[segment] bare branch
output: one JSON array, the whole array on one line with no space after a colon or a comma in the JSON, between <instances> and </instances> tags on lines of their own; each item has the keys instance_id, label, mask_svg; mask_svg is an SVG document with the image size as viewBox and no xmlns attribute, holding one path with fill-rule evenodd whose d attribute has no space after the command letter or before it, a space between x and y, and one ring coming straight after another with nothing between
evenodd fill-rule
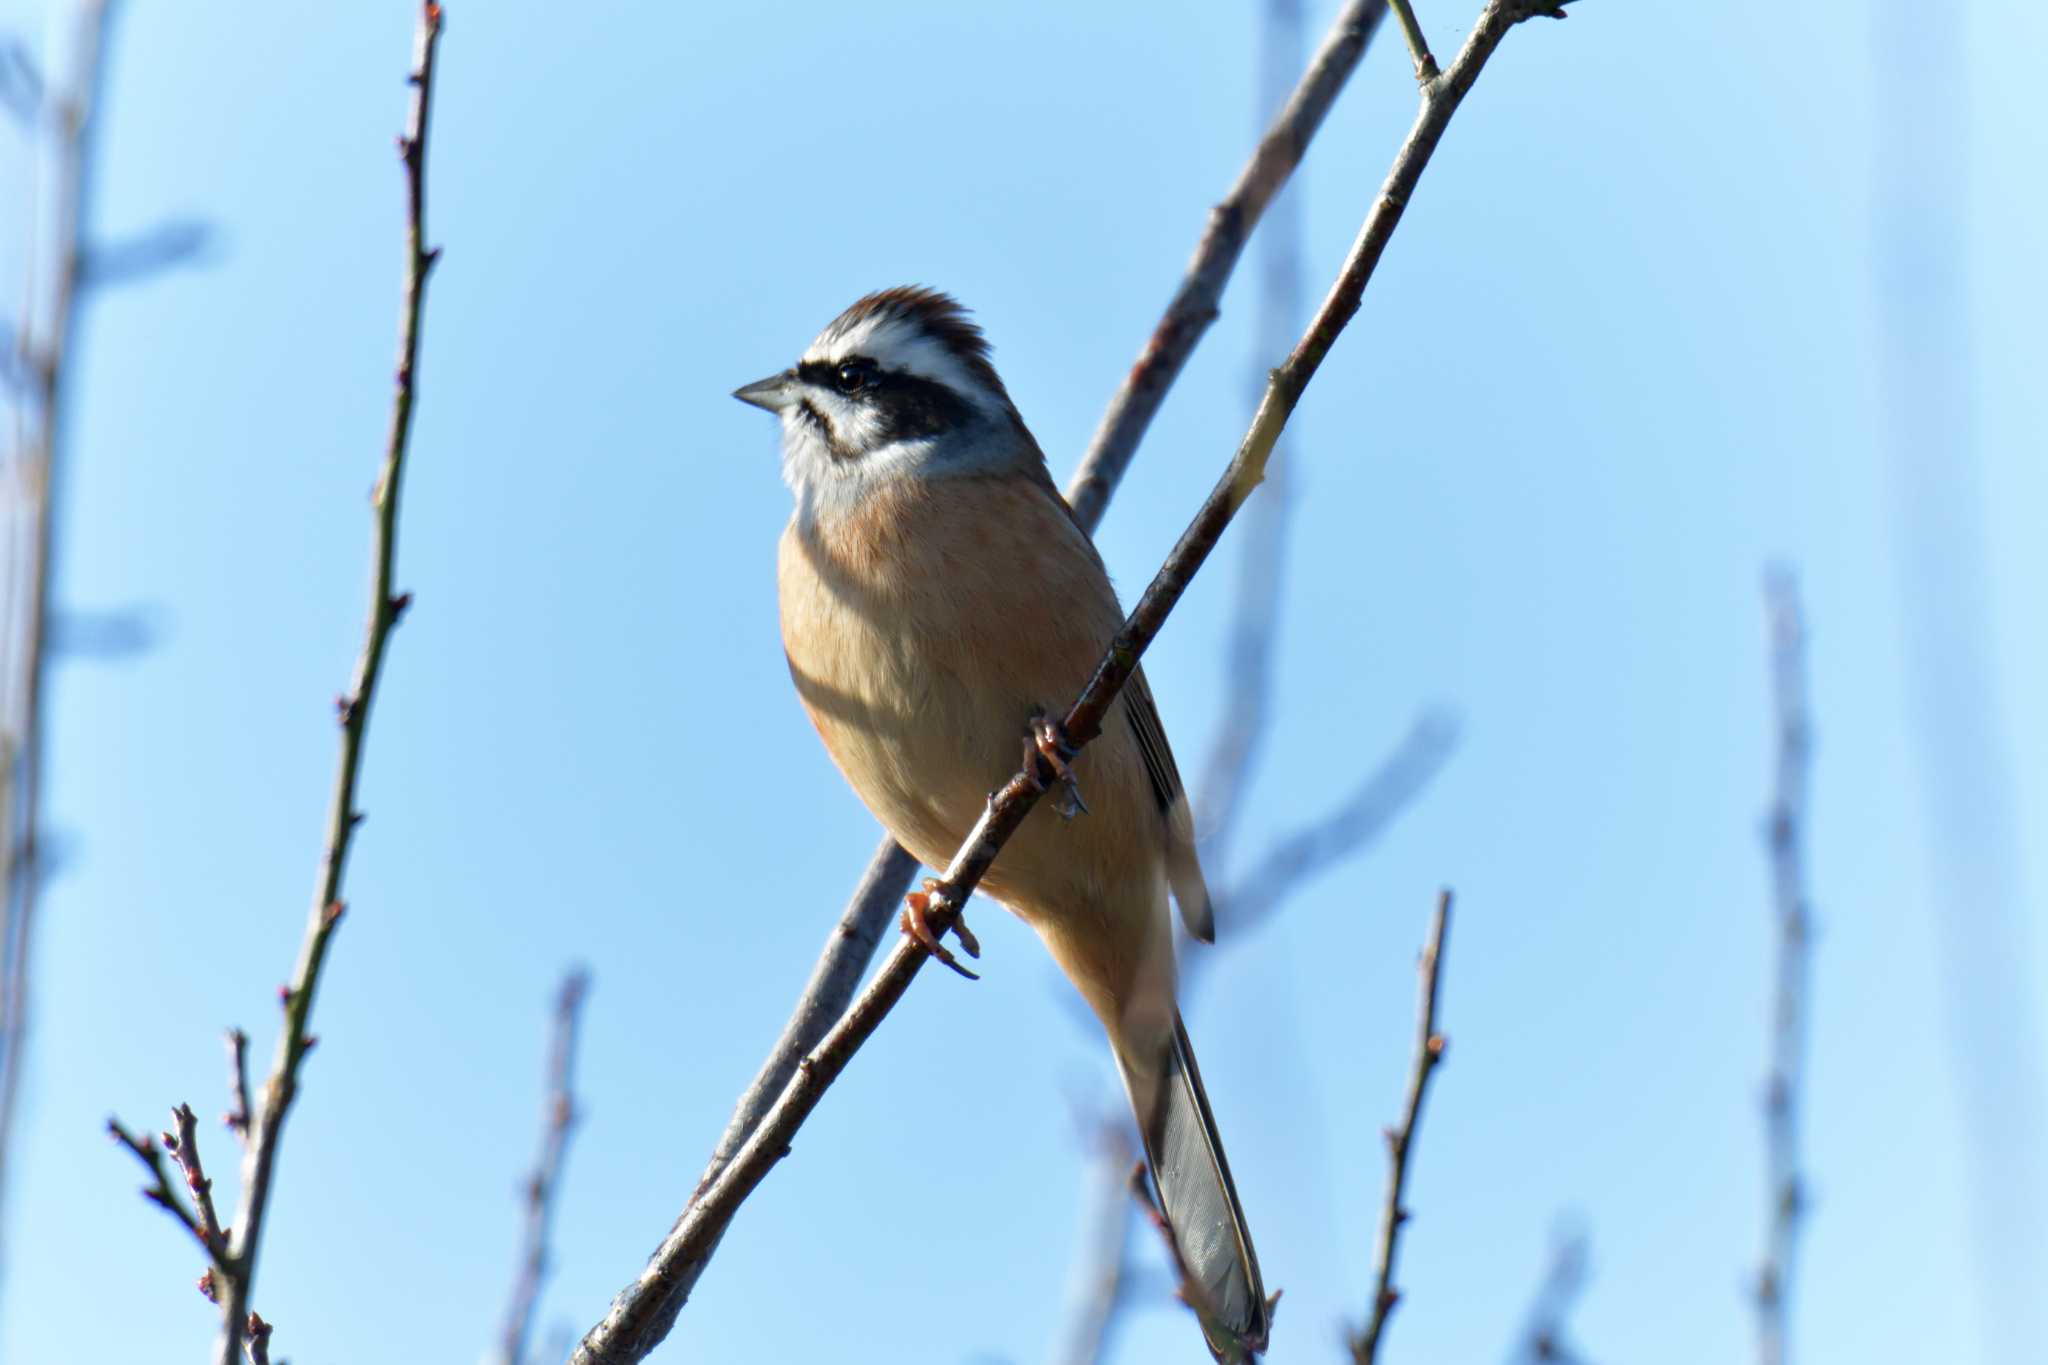
<instances>
[{"instance_id":1,"label":"bare branch","mask_svg":"<svg viewBox=\"0 0 2048 1365\"><path fill-rule=\"evenodd\" d=\"M1335 810L1277 841L1218 904L1232 935L1240 937L1272 916L1297 888L1374 841L1440 770L1455 745L1458 724L1447 712L1429 711L1419 716L1403 739Z\"/></svg>"},{"instance_id":2,"label":"bare branch","mask_svg":"<svg viewBox=\"0 0 2048 1365\"><path fill-rule=\"evenodd\" d=\"M23 308L9 373L24 376L34 399L34 424L17 408L21 495L29 501L25 520L32 527L19 658L15 657L14 594L10 585L6 631L5 712L0 719L0 824L0 1193L6 1185L6 1162L22 1065L36 913L45 878L42 797L45 781L45 694L49 680L52 601L69 437L70 360L80 320L82 242L91 222L99 104L114 8L110 0L83 0L74 9L73 71L63 91L47 93L32 58L15 44L0 59L7 101L34 126L47 118L55 134L52 292L39 313L32 288ZM35 208L29 208L30 263L33 269ZM38 316L46 320L44 336L32 336ZM15 553L9 546L8 569L13 573Z\"/></svg>"},{"instance_id":3,"label":"bare branch","mask_svg":"<svg viewBox=\"0 0 2048 1365\"><path fill-rule=\"evenodd\" d=\"M1788 569L1776 568L1765 575L1776 727L1775 791L1765 833L1770 855L1777 939L1770 1068L1763 1104L1768 1180L1765 1247L1756 1290L1759 1365L1782 1365L1788 1357L1789 1300L1804 1198L1799 1153L1799 1129L1804 1075L1810 923L1804 864L1804 832L1810 737L1806 696L1804 627L1796 580Z\"/></svg>"},{"instance_id":4,"label":"bare branch","mask_svg":"<svg viewBox=\"0 0 2048 1365\"><path fill-rule=\"evenodd\" d=\"M1204 858L1213 870L1228 866L1229 843L1268 731L1272 708L1269 703L1282 582L1293 506L1291 457L1284 439L1270 468L1265 496L1249 509L1240 535L1239 570L1227 660L1223 723L1202 770L1197 809L1207 826L1197 832ZM1253 403L1263 387L1265 364L1286 349L1300 329L1302 281L1300 191L1274 193L1267 227L1261 238ZM1302 57L1303 0L1263 0L1259 60L1259 119L1264 123L1284 107ZM1384 11L1371 5L1372 24ZM1348 30L1340 26L1329 41Z\"/></svg>"},{"instance_id":5,"label":"bare branch","mask_svg":"<svg viewBox=\"0 0 2048 1365\"><path fill-rule=\"evenodd\" d=\"M423 0L415 33L409 116L398 146L407 191L406 254L394 399L382 467L374 490L373 583L363 646L350 693L339 704L342 739L321 875L298 964L283 995L284 1025L270 1076L263 1085L242 1170L242 1210L231 1245L232 1269L216 1365L236 1365L243 1332L254 1319L249 1304L285 1118L297 1094L299 1069L314 1040L308 1031L314 997L333 931L343 915L342 891L349 850L362 816L356 807L356 791L370 713L391 631L411 598L394 591L394 566L402 480L416 398L416 376L425 286L440 249L426 246L425 167L436 56L442 29L442 6Z\"/></svg>"},{"instance_id":6,"label":"bare branch","mask_svg":"<svg viewBox=\"0 0 2048 1365\"><path fill-rule=\"evenodd\" d=\"M226 1236L218 1219L212 1195L212 1181L205 1175L198 1145L196 1115L189 1104L180 1104L173 1112L174 1130L160 1135L162 1147L172 1154L182 1171L196 1211L199 1235L212 1260L218 1264L225 1263L227 1244Z\"/></svg>"},{"instance_id":7,"label":"bare branch","mask_svg":"<svg viewBox=\"0 0 2048 1365\"><path fill-rule=\"evenodd\" d=\"M223 1116L223 1123L246 1145L250 1134L252 1114L248 1061L248 1034L240 1028L231 1028L224 1034L229 1060L229 1079L231 1107Z\"/></svg>"},{"instance_id":8,"label":"bare branch","mask_svg":"<svg viewBox=\"0 0 2048 1365\"><path fill-rule=\"evenodd\" d=\"M1128 1234L1132 1202L1127 1173L1137 1158L1128 1131L1122 1123L1104 1120L1093 1125L1095 1155L1091 1163L1092 1194L1083 1223L1087 1240L1083 1256L1075 1268L1070 1296L1072 1308L1060 1338L1059 1360L1065 1365L1095 1365L1105 1359L1114 1322L1126 1298L1128 1282Z\"/></svg>"},{"instance_id":9,"label":"bare branch","mask_svg":"<svg viewBox=\"0 0 2048 1365\"><path fill-rule=\"evenodd\" d=\"M182 1225L212 1262L217 1263L219 1257L218 1242L211 1239L199 1216L175 1191L170 1182L169 1168L156 1138L133 1133L117 1120L108 1119L107 1132L141 1163L152 1179L142 1190L143 1196L163 1209Z\"/></svg>"},{"instance_id":10,"label":"bare branch","mask_svg":"<svg viewBox=\"0 0 2048 1365\"><path fill-rule=\"evenodd\" d=\"M1409 49L1418 82L1425 84L1436 79L1440 74L1436 61L1429 48L1409 0L1388 0L1388 5L1395 13L1405 41Z\"/></svg>"},{"instance_id":11,"label":"bare branch","mask_svg":"<svg viewBox=\"0 0 2048 1365\"><path fill-rule=\"evenodd\" d=\"M690 1200L694 1203L730 1163L796 1073L797 1065L846 1010L886 929L891 924L918 867L916 859L885 835L815 964L790 1020L754 1079L742 1096Z\"/></svg>"},{"instance_id":12,"label":"bare branch","mask_svg":"<svg viewBox=\"0 0 2048 1365\"><path fill-rule=\"evenodd\" d=\"M1384 12L1383 0L1353 0L1345 5L1307 69L1224 199L1211 210L1208 226L1171 302L1115 395L1065 493L1083 527L1092 533L1110 496L1184 364L1220 310L1220 299L1246 242L1270 202L1292 174L1327 113L1358 64Z\"/></svg>"},{"instance_id":13,"label":"bare branch","mask_svg":"<svg viewBox=\"0 0 2048 1365\"><path fill-rule=\"evenodd\" d=\"M79 267L81 284L97 288L133 282L172 268L203 262L214 244L216 234L211 224L194 218L170 219L131 238L116 242L92 244L84 250Z\"/></svg>"},{"instance_id":14,"label":"bare branch","mask_svg":"<svg viewBox=\"0 0 2048 1365\"><path fill-rule=\"evenodd\" d=\"M210 1187L199 1165L194 1122L189 1106L179 1107L176 1141L165 1140L181 1161L197 1202L197 1213L181 1215L213 1255L214 1264L201 1287L221 1305L222 1321L214 1365L267 1361L270 1326L249 1308L285 1121L298 1089L300 1067L317 1040L309 1031L314 998L334 930L343 914L342 892L349 851L361 814L356 808L356 792L370 713L391 631L411 598L392 589L399 502L415 399L415 377L425 283L439 250L425 247L425 151L437 47L442 27L442 7L430 2L421 4L410 79L413 89L406 131L398 142L407 191L406 267L402 298L396 391L380 476L374 494L373 585L364 642L350 694L340 701L341 745L319 884L301 952L289 984L279 989L284 1021L272 1070L260 1091L252 1095L247 1082L246 1037L237 1029L228 1035L232 1099L227 1124L244 1139L239 1216L231 1230L220 1228L211 1210ZM109 1126L146 1163L150 1156L117 1123Z\"/></svg>"},{"instance_id":15,"label":"bare branch","mask_svg":"<svg viewBox=\"0 0 2048 1365\"><path fill-rule=\"evenodd\" d=\"M1383 12L1382 0L1350 0L1224 200L1216 206L1181 284L1128 376L1115 394L1065 494L1084 530L1093 533L1163 398L1218 311L1219 298L1255 225L1292 173L1327 112L1355 68ZM694 1203L725 1168L793 1077L799 1059L818 1044L829 1027L843 1015L882 938L909 890L919 864L885 835L826 944L781 1036L739 1102L691 1199Z\"/></svg>"},{"instance_id":16,"label":"bare branch","mask_svg":"<svg viewBox=\"0 0 2048 1365\"><path fill-rule=\"evenodd\" d=\"M1456 62L1425 95L1423 107L1315 319L1271 377L1250 429L1220 479L1112 641L1097 670L1061 723L1065 738L1075 753L1097 737L1108 709L1228 524L1257 485L1284 424L1347 323L1356 313L1369 279L1455 109L1508 29L1534 12L1528 0L1490 0ZM898 945L863 995L803 1060L780 1098L729 1165L683 1214L640 1276L617 1296L606 1318L587 1333L573 1358L575 1365L618 1365L643 1358L667 1333L738 1207L781 1158L824 1093L905 992L927 959L926 950L907 940ZM931 890L925 918L938 936L954 927L962 908L997 853L1051 782L1042 760L1033 761L1040 771L1019 771L994 794L967 839Z\"/></svg>"},{"instance_id":17,"label":"bare branch","mask_svg":"<svg viewBox=\"0 0 2048 1365\"><path fill-rule=\"evenodd\" d=\"M525 1365L533 1313L548 1266L548 1237L569 1139L576 1121L573 1076L580 1011L588 990L589 974L578 968L564 978L558 993L547 1070L547 1087L540 1152L525 1188L524 1246L503 1328L497 1360L503 1365Z\"/></svg>"},{"instance_id":18,"label":"bare branch","mask_svg":"<svg viewBox=\"0 0 2048 1365\"><path fill-rule=\"evenodd\" d=\"M1452 892L1441 892L1419 963L1420 984L1416 1048L1402 1117L1398 1126L1385 1131L1390 1167L1386 1198L1383 1206L1376 1255L1376 1284L1369 1320L1349 1344L1355 1365L1374 1365L1387 1322L1400 1297L1393 1284L1401 1230L1411 1215L1403 1202L1411 1155L1428 1086L1447 1049L1447 1040L1437 1029L1437 1000L1441 973L1443 945L1452 903Z\"/></svg>"}]
</instances>

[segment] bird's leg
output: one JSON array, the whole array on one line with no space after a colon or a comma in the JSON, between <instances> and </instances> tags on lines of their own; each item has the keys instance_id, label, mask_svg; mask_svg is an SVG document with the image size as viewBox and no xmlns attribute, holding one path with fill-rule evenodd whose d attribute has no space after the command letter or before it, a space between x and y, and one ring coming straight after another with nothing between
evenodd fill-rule
<instances>
[{"instance_id":1,"label":"bird's leg","mask_svg":"<svg viewBox=\"0 0 2048 1365\"><path fill-rule=\"evenodd\" d=\"M1025 745L1024 770L1040 792L1047 791L1052 781L1057 781L1062 789L1053 804L1062 818L1070 820L1078 815L1090 813L1081 796L1078 782L1070 763L1078 751L1068 742L1062 723L1039 707L1031 713ZM1054 775L1049 779L1042 775L1039 765L1041 759Z\"/></svg>"},{"instance_id":2,"label":"bird's leg","mask_svg":"<svg viewBox=\"0 0 2048 1365\"><path fill-rule=\"evenodd\" d=\"M971 980L979 979L977 974L963 966L944 945L938 932L933 929L928 918L933 896L940 891L939 879L927 877L922 881L922 890L909 894L900 917L900 929L939 961L957 973ZM978 958L980 953L979 942L968 928L963 915L956 915L951 928L970 957Z\"/></svg>"}]
</instances>

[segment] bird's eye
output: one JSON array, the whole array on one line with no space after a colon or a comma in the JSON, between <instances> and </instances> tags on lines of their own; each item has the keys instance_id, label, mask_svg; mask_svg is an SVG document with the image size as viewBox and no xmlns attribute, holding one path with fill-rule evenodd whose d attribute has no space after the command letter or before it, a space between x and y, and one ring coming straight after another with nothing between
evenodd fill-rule
<instances>
[{"instance_id":1,"label":"bird's eye","mask_svg":"<svg viewBox=\"0 0 2048 1365\"><path fill-rule=\"evenodd\" d=\"M841 365L836 372L836 384L839 391L850 395L858 392L867 385L872 375L872 365L863 361L853 361Z\"/></svg>"}]
</instances>

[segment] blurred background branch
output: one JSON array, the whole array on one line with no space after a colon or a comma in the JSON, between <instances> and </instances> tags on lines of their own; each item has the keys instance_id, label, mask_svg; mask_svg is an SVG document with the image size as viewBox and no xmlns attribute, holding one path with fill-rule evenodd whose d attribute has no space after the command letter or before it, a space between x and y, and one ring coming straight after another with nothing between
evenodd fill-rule
<instances>
[{"instance_id":1,"label":"blurred background branch","mask_svg":"<svg viewBox=\"0 0 2048 1365\"><path fill-rule=\"evenodd\" d=\"M1587 1276L1588 1252L1585 1237L1574 1230L1558 1235L1548 1269L1529 1310L1523 1333L1510 1359L1513 1365L1580 1365L1581 1358L1565 1341L1565 1321L1583 1290Z\"/></svg>"},{"instance_id":2,"label":"blurred background branch","mask_svg":"<svg viewBox=\"0 0 2048 1365\"><path fill-rule=\"evenodd\" d=\"M1489 0L1450 69L1424 92L1422 106L1326 298L1284 361L1273 371L1259 408L1229 465L1127 618L1086 688L1061 720L1064 736L1076 751L1099 734L1102 717L1235 515L1261 481L1279 435L1341 333L1359 310L1363 294L1447 126L1492 54L1511 28L1536 14L1559 14L1555 5L1521 0ZM859 1000L799 1065L781 1097L723 1173L682 1214L641 1275L618 1294L605 1318L587 1333L573 1358L576 1365L621 1365L644 1358L666 1335L738 1208L783 1155L823 1094L898 1002L930 954L907 939L890 956ZM940 879L929 887L928 927L940 939L951 929L986 868L1046 788L1026 770L999 789Z\"/></svg>"},{"instance_id":3,"label":"blurred background branch","mask_svg":"<svg viewBox=\"0 0 2048 1365\"><path fill-rule=\"evenodd\" d=\"M69 71L52 87L23 42L0 43L0 102L30 134L30 187L17 201L27 239L21 312L13 323L7 374L12 381L13 441L0 477L5 563L0 586L0 1202L9 1186L11 1141L25 1055L36 914L46 877L44 820L46 719L63 491L69 457L74 355L82 327L87 241L92 230L102 80L117 7L108 0L82 0L71 10ZM39 240L45 217L38 190L44 165L50 181L49 241Z\"/></svg>"},{"instance_id":4,"label":"blurred background branch","mask_svg":"<svg viewBox=\"0 0 2048 1365\"><path fill-rule=\"evenodd\" d=\"M1789 1353L1788 1319L1798 1235L1806 1200L1800 1158L1810 967L1811 924L1805 870L1807 776L1811 745L1805 674L1805 630L1796 581L1788 568L1768 570L1765 581L1776 742L1774 791L1766 826L1776 932L1776 957L1770 1031L1770 1062L1763 1101L1767 1181L1765 1247L1755 1289L1759 1365L1784 1365Z\"/></svg>"},{"instance_id":5,"label":"blurred background branch","mask_svg":"<svg viewBox=\"0 0 2048 1365\"><path fill-rule=\"evenodd\" d=\"M523 1189L524 1214L521 1252L495 1360L496 1365L553 1365L567 1352L529 1349L535 1307L549 1266L549 1235L570 1137L579 1118L574 1097L574 1070L581 1009L589 988L588 973L579 967L565 977L556 995L547 1060L541 1143L535 1166Z\"/></svg>"},{"instance_id":6,"label":"blurred background branch","mask_svg":"<svg viewBox=\"0 0 2048 1365\"><path fill-rule=\"evenodd\" d=\"M1164 397L1219 310L1221 295L1252 232L1296 168L1326 114L1358 65L1384 9L1382 0L1351 0L1344 8L1223 200L1214 209L1180 285L1100 423L1065 493L1082 527L1092 534ZM750 1137L793 1076L798 1064L845 1012L876 950L909 891L918 863L885 834L820 955L785 1028L743 1094L689 1202L700 1200ZM1291 328L1270 354L1278 354L1294 333Z\"/></svg>"}]
</instances>

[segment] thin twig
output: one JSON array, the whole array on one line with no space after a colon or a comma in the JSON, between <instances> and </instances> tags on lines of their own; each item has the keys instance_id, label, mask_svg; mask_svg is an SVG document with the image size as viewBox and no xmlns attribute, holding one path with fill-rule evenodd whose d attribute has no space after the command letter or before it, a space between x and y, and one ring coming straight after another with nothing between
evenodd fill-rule
<instances>
[{"instance_id":1,"label":"thin twig","mask_svg":"<svg viewBox=\"0 0 2048 1365\"><path fill-rule=\"evenodd\" d=\"M243 1205L230 1248L234 1268L215 1365L235 1365L249 1303L285 1118L297 1094L299 1069L312 1042L308 1031L314 997L333 932L343 915L343 882L354 833L363 817L356 807L356 792L368 722L390 635L411 597L395 593L393 581L402 478L416 400L416 376L425 286L441 249L426 246L425 169L436 53L443 26L442 6L423 0L416 27L408 120L398 143L406 187L405 261L394 399L382 466L374 491L373 582L363 646L350 693L338 702L342 739L321 874L298 964L283 995L284 1025L270 1076L263 1087L242 1172Z\"/></svg>"},{"instance_id":2,"label":"thin twig","mask_svg":"<svg viewBox=\"0 0 2048 1365\"><path fill-rule=\"evenodd\" d=\"M1412 8L1410 0L1387 0L1388 5L1394 12L1411 56L1417 80L1425 85L1439 77L1440 71Z\"/></svg>"},{"instance_id":3,"label":"thin twig","mask_svg":"<svg viewBox=\"0 0 2048 1365\"><path fill-rule=\"evenodd\" d=\"M25 52L11 62L23 92L32 92L56 123L53 290L46 309L47 331L38 344L33 335L36 300L27 299L16 344L34 396L34 414L16 414L23 444L17 476L27 492L33 540L26 587L27 618L21 658L11 660L5 687L21 687L21 703L1 720L8 763L0 773L0 890L0 1195L7 1184L7 1159L20 1081L36 912L45 877L42 815L47 727L44 702L50 666L49 638L62 493L68 467L71 358L81 322L85 244L91 226L98 109L115 6L110 0L82 0L76 5L72 79L61 93L46 95ZM28 256L33 270L33 221Z\"/></svg>"},{"instance_id":4,"label":"thin twig","mask_svg":"<svg viewBox=\"0 0 2048 1365\"><path fill-rule=\"evenodd\" d=\"M1133 367L1113 397L1065 493L1080 525L1092 535L1164 397L1217 313L1220 298L1248 238L1270 202L1288 180L1335 99L1355 69L1383 12L1382 0L1350 0L1225 198L1215 208L1181 283ZM919 864L885 835L827 942L783 1031L738 1104L692 1196L692 1203L718 1178L789 1083L798 1064L845 1011L911 885Z\"/></svg>"},{"instance_id":5,"label":"thin twig","mask_svg":"<svg viewBox=\"0 0 2048 1365\"><path fill-rule=\"evenodd\" d=\"M143 1165L151 1180L141 1191L145 1198L161 1207L183 1226L211 1261L217 1262L220 1254L218 1241L210 1238L199 1216L176 1192L170 1181L169 1167L164 1158L163 1148L155 1137L133 1133L117 1120L108 1119L107 1132Z\"/></svg>"},{"instance_id":6,"label":"thin twig","mask_svg":"<svg viewBox=\"0 0 2048 1365\"><path fill-rule=\"evenodd\" d=\"M853 998L876 948L894 919L919 864L915 858L885 835L826 943L784 1029L757 1074L743 1094L690 1200L694 1202L724 1171L786 1087L800 1062L841 1016Z\"/></svg>"},{"instance_id":7,"label":"thin twig","mask_svg":"<svg viewBox=\"0 0 2048 1365\"><path fill-rule=\"evenodd\" d=\"M228 1029L224 1035L229 1061L229 1080L231 1108L223 1115L224 1124L245 1146L249 1137L253 1110L249 1077L248 1056L249 1037L245 1031L237 1027Z\"/></svg>"},{"instance_id":8,"label":"thin twig","mask_svg":"<svg viewBox=\"0 0 2048 1365\"><path fill-rule=\"evenodd\" d=\"M548 1266L548 1237L568 1144L577 1116L572 1088L580 1011L588 989L588 973L577 968L563 980L557 996L548 1060L541 1145L535 1167L524 1187L524 1245L503 1327L497 1360L502 1365L525 1365L533 1313Z\"/></svg>"},{"instance_id":9,"label":"thin twig","mask_svg":"<svg viewBox=\"0 0 2048 1365\"><path fill-rule=\"evenodd\" d=\"M1804 1075L1810 938L1810 921L1804 864L1804 834L1810 738L1805 679L1805 633L1796 579L1782 567L1765 575L1776 735L1775 789L1766 828L1777 933L1770 1067L1763 1104L1768 1181L1765 1248L1756 1288L1759 1365L1784 1365L1789 1351L1788 1316L1799 1227L1804 1209L1803 1179L1800 1171L1799 1132Z\"/></svg>"},{"instance_id":10,"label":"thin twig","mask_svg":"<svg viewBox=\"0 0 2048 1365\"><path fill-rule=\"evenodd\" d=\"M196 1211L199 1235L212 1261L225 1263L227 1240L218 1218L212 1194L212 1181L205 1175L198 1145L196 1115L189 1104L182 1104L173 1110L174 1130L160 1134L161 1146L172 1155L182 1171Z\"/></svg>"},{"instance_id":11,"label":"thin twig","mask_svg":"<svg viewBox=\"0 0 2048 1365\"><path fill-rule=\"evenodd\" d=\"M1437 1005L1444 943L1452 904L1452 892L1442 891L1419 962L1420 985L1416 1047L1402 1116L1398 1126L1384 1132L1389 1151L1389 1179L1381 1216L1376 1253L1376 1283L1369 1319L1350 1344L1354 1365L1373 1365L1388 1321L1401 1295L1394 1285L1401 1229L1411 1217L1404 1200L1411 1158L1428 1085L1447 1048L1447 1039L1437 1030Z\"/></svg>"},{"instance_id":12,"label":"thin twig","mask_svg":"<svg viewBox=\"0 0 2048 1365\"><path fill-rule=\"evenodd\" d=\"M1331 106L1356 68L1385 10L1381 0L1352 0L1344 6L1312 60L1226 196L1212 210L1204 234L1174 296L1117 391L1065 493L1083 527L1092 532L1152 420L1196 345L1219 313L1222 294L1249 237L1268 205L1293 173Z\"/></svg>"},{"instance_id":13,"label":"thin twig","mask_svg":"<svg viewBox=\"0 0 2048 1365\"><path fill-rule=\"evenodd\" d=\"M1272 376L1251 426L1226 470L1118 632L1091 680L1064 716L1062 730L1076 752L1097 737L1109 707L1236 512L1256 487L1280 432L1342 330L1358 310L1365 287L1457 106L1509 28L1537 11L1528 0L1491 0L1445 78L1433 86L1335 281L1306 332ZM665 1337L723 1232L745 1199L789 1149L796 1133L851 1058L905 993L929 955L907 939L899 943L860 998L803 1060L779 1099L734 1159L680 1218L640 1276L618 1295L606 1317L586 1334L572 1359L575 1365L616 1365L639 1360ZM1048 784L1038 772L1015 773L996 793L930 893L926 918L935 935L947 932L1007 838L1018 828Z\"/></svg>"},{"instance_id":14,"label":"thin twig","mask_svg":"<svg viewBox=\"0 0 2048 1365\"><path fill-rule=\"evenodd\" d=\"M362 818L355 800L368 723L389 637L411 598L393 591L399 500L415 401L422 307L427 276L439 253L425 245L425 152L437 49L442 27L442 6L423 2L414 42L409 116L399 147L407 191L406 258L394 403L380 474L374 491L373 584L364 643L350 693L338 703L342 736L325 852L310 921L290 984L280 989L284 1020L273 1067L261 1090L252 1096L246 1081L246 1038L237 1030L228 1034L232 1095L228 1124L244 1138L239 1215L231 1230L220 1230L214 1222L189 1105L179 1107L176 1151L199 1202L199 1214L180 1213L205 1245L222 1236L225 1242L201 1288L222 1307L222 1327L216 1344L215 1365L240 1365L245 1351L252 1362L266 1361L270 1327L249 1307L286 1116L297 1094L300 1067L317 1040L309 1031L313 1002L332 935L343 914L342 889L352 837ZM151 1155L112 1121L110 1129L148 1163Z\"/></svg>"},{"instance_id":15,"label":"thin twig","mask_svg":"<svg viewBox=\"0 0 2048 1365\"><path fill-rule=\"evenodd\" d=\"M1420 715L1403 738L1337 808L1276 841L1219 901L1219 917L1237 939L1270 918L1292 893L1310 879L1374 841L1441 769L1456 742L1457 722L1448 712L1432 710Z\"/></svg>"}]
</instances>

